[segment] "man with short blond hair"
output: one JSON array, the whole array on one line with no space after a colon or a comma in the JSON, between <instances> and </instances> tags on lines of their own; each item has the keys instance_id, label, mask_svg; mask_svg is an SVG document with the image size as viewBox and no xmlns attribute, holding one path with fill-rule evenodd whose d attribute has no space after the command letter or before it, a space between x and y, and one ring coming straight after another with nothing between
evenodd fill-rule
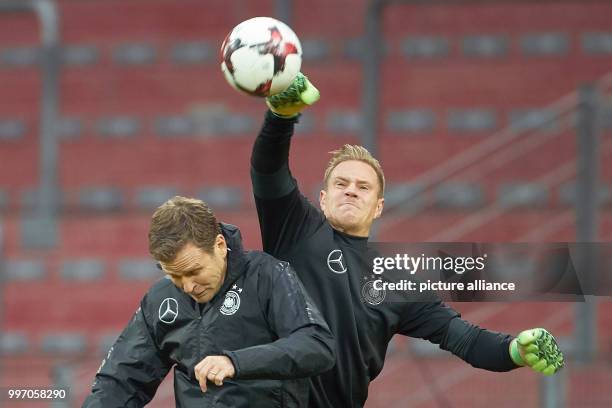
<instances>
[{"instance_id":1,"label":"man with short blond hair","mask_svg":"<svg viewBox=\"0 0 612 408\"><path fill-rule=\"evenodd\" d=\"M334 341L329 329L289 265L261 252L243 250L240 232L235 226L218 222L209 206L200 200L176 196L154 211L149 232L149 250L165 274L146 294L132 319L112 347L99 369L91 393L83 404L85 408L110 407L142 407L152 399L159 385L173 366L175 397L177 407L259 408L308 406L308 385L306 377L324 372L334 365Z\"/></svg>"},{"instance_id":2,"label":"man with short blond hair","mask_svg":"<svg viewBox=\"0 0 612 408\"><path fill-rule=\"evenodd\" d=\"M332 172L340 163L351 160L360 161L371 166L376 173L379 188L378 191L378 197L381 198L384 196L385 184L385 179L383 170L378 160L372 156L368 150L362 146L346 144L339 149L329 152L332 156L325 170L324 177L324 185L327 186L329 180Z\"/></svg>"},{"instance_id":3,"label":"man with short blond hair","mask_svg":"<svg viewBox=\"0 0 612 408\"><path fill-rule=\"evenodd\" d=\"M563 366L563 357L553 337L544 328L523 331L517 338L479 328L460 318L459 314L439 300L390 302L367 298L362 295L363 284L371 274L372 259L377 255L368 245L368 238L373 221L381 216L384 204L384 176L380 165L364 147L347 145L334 152L325 173L323 187L319 195L319 211L300 192L296 181L290 173L288 161L291 138L301 110L318 100L318 91L301 72L286 92L267 98L268 110L261 130L254 144L251 160L251 176L260 225L264 250L280 259L291 262L310 295L323 313L338 343L336 366L331 370L310 379L310 407L362 408L367 398L369 383L376 378L382 369L389 341L396 334L426 339L451 352L475 367L495 371L507 371L526 365L547 375L553 374Z\"/></svg>"}]
</instances>

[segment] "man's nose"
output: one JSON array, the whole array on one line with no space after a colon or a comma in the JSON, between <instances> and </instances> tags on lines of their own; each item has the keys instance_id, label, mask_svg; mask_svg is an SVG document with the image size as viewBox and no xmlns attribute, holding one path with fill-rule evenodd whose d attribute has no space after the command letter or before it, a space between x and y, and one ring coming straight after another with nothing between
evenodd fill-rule
<instances>
[{"instance_id":1,"label":"man's nose","mask_svg":"<svg viewBox=\"0 0 612 408\"><path fill-rule=\"evenodd\" d=\"M183 290L187 293L192 293L193 290L195 286L195 283L190 279L184 279L183 284Z\"/></svg>"},{"instance_id":2,"label":"man's nose","mask_svg":"<svg viewBox=\"0 0 612 408\"><path fill-rule=\"evenodd\" d=\"M353 184L349 184L345 190L345 193L346 195L355 197L357 196L356 191L357 193L357 187Z\"/></svg>"}]
</instances>

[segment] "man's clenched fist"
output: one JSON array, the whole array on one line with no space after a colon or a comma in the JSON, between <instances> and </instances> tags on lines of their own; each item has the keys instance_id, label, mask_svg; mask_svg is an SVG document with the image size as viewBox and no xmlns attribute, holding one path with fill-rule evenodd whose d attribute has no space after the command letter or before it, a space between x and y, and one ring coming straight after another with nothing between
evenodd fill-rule
<instances>
[{"instance_id":1,"label":"man's clenched fist","mask_svg":"<svg viewBox=\"0 0 612 408\"><path fill-rule=\"evenodd\" d=\"M540 328L536 328L523 331L510 343L510 355L515 364L522 366L528 366L534 370L548 376L552 375L559 371L564 365L564 357L555 339L547 330Z\"/></svg>"}]
</instances>

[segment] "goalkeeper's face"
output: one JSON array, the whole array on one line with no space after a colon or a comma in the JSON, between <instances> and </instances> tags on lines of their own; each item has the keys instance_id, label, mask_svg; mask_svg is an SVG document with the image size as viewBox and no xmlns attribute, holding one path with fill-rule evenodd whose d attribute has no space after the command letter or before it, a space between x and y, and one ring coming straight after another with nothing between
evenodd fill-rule
<instances>
[{"instance_id":1,"label":"goalkeeper's face","mask_svg":"<svg viewBox=\"0 0 612 408\"><path fill-rule=\"evenodd\" d=\"M177 253L174 259L169 263L160 262L163 270L170 278L177 287L185 292L198 303L206 303L210 301L220 289L225 278L227 267L227 247L223 235L219 234L211 251L206 251L190 243L185 244Z\"/></svg>"},{"instance_id":2,"label":"goalkeeper's face","mask_svg":"<svg viewBox=\"0 0 612 408\"><path fill-rule=\"evenodd\" d=\"M329 177L327 184L320 194L320 206L330 224L337 230L351 235L364 237L368 236L373 220L381 215L385 199L377 197L381 188L375 171L369 164L355 160L349 160L340 163L334 168Z\"/></svg>"}]
</instances>

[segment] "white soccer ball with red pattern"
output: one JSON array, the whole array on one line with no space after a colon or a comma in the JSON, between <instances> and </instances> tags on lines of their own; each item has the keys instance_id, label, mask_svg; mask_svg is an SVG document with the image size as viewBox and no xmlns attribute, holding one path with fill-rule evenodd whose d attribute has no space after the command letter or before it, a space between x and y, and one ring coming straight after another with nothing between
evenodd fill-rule
<instances>
[{"instance_id":1,"label":"white soccer ball with red pattern","mask_svg":"<svg viewBox=\"0 0 612 408\"><path fill-rule=\"evenodd\" d=\"M239 24L226 36L221 48L221 69L230 85L238 90L254 96L266 97L283 91L291 84L300 70L302 58L302 49L299 39L289 26L278 20L267 17L255 17Z\"/></svg>"}]
</instances>

